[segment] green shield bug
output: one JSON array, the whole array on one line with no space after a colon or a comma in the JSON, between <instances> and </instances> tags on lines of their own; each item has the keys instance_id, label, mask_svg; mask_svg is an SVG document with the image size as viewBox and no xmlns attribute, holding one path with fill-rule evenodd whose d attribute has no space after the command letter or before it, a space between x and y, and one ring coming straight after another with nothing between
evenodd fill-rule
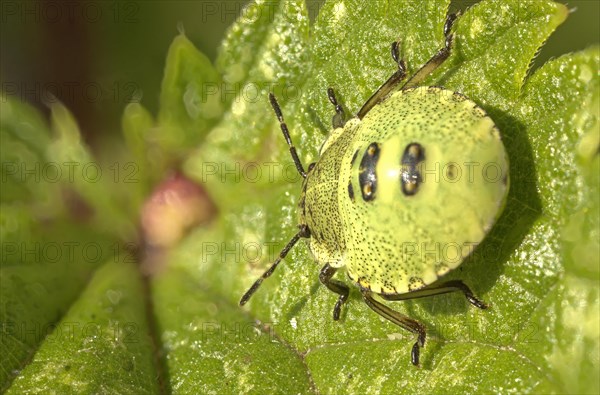
<instances>
[{"instance_id":1,"label":"green shield bug","mask_svg":"<svg viewBox=\"0 0 600 395\"><path fill-rule=\"evenodd\" d=\"M336 271L345 266L349 278L358 286L366 304L383 317L418 336L411 352L411 362L418 366L421 347L425 345L426 329L421 323L394 310L376 299L398 301L457 291L462 292L471 304L481 309L488 308L485 303L474 296L469 287L459 280L439 281L447 272L458 267L487 234L502 211L508 190L508 162L498 129L482 109L464 95L438 87L417 86L449 57L452 41L450 30L457 15L449 13L444 27L445 45L401 86L406 76L404 60L399 59L398 43L392 43L392 56L399 68L367 101L354 118L344 122L344 113L330 87L327 96L335 108L332 130L320 150L319 159L305 170L292 143L278 102L272 94L269 98L297 169L304 179L299 204L299 230L283 249L272 265L241 298L240 305L244 305L300 238L309 238L309 248L316 261L324 265L319 276L321 283L339 296L333 311L333 320L339 320L341 307L348 299L349 286L332 278Z\"/></svg>"}]
</instances>

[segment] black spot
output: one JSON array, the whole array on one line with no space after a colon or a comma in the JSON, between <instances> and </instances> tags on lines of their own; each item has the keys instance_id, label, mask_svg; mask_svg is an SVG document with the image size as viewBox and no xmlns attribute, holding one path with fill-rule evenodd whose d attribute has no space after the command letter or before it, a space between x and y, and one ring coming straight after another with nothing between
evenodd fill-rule
<instances>
[{"instance_id":1,"label":"black spot","mask_svg":"<svg viewBox=\"0 0 600 395\"><path fill-rule=\"evenodd\" d=\"M310 172L314 167L316 164L315 162L311 163L310 163L308 167L308 171Z\"/></svg>"},{"instance_id":2,"label":"black spot","mask_svg":"<svg viewBox=\"0 0 600 395\"><path fill-rule=\"evenodd\" d=\"M354 196L354 192L352 183L350 181L348 184L348 193L351 201L353 201L355 200Z\"/></svg>"},{"instance_id":3,"label":"black spot","mask_svg":"<svg viewBox=\"0 0 600 395\"><path fill-rule=\"evenodd\" d=\"M457 170L455 165L453 164L448 164L446 168L446 175L450 180L454 180L457 175Z\"/></svg>"},{"instance_id":4,"label":"black spot","mask_svg":"<svg viewBox=\"0 0 600 395\"><path fill-rule=\"evenodd\" d=\"M377 186L377 182L376 167L378 162L380 151L378 143L371 143L365 152L361 160L359 170L359 183L363 200L368 201L372 201L375 197Z\"/></svg>"},{"instance_id":5,"label":"black spot","mask_svg":"<svg viewBox=\"0 0 600 395\"><path fill-rule=\"evenodd\" d=\"M402 191L406 196L411 196L416 194L422 181L421 175L417 167L419 163L425 160L425 149L418 143L409 143L406 147L402 156L401 163L401 174L400 178Z\"/></svg>"}]
</instances>

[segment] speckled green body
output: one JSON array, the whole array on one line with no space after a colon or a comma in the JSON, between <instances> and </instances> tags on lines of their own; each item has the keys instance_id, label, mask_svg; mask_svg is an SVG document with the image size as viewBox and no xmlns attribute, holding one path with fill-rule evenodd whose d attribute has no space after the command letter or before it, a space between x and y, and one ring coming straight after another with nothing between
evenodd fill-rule
<instances>
[{"instance_id":1,"label":"speckled green body","mask_svg":"<svg viewBox=\"0 0 600 395\"><path fill-rule=\"evenodd\" d=\"M424 287L461 264L488 232L501 212L508 192L508 162L499 132L492 121L481 108L463 95L437 87L420 87L396 92L374 108L361 120L354 118L348 121L343 128L334 129L321 148L320 157L305 179L300 202L300 223L307 225L311 232L310 249L317 262L337 268L345 267L350 278L364 288L380 294L401 294ZM416 142L424 148L424 159L417 167L422 179L417 194L405 195L401 187L402 157L406 146ZM361 159L371 143L376 142L380 149L375 171L377 182L375 197L369 201L363 198L359 176Z\"/></svg>"}]
</instances>

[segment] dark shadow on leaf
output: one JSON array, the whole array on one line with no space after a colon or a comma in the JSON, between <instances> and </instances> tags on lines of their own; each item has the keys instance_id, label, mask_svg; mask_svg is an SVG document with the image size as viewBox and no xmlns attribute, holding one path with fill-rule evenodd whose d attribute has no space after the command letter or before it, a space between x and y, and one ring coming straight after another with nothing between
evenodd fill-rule
<instances>
[{"instance_id":1,"label":"dark shadow on leaf","mask_svg":"<svg viewBox=\"0 0 600 395\"><path fill-rule=\"evenodd\" d=\"M323 123L319 117L319 116L315 110L312 106L306 108L306 111L310 119L310 124L313 125L320 131L323 136L327 136L329 132L331 129L331 125L329 124L323 124ZM325 96L324 100L327 100ZM333 111L332 114L333 116Z\"/></svg>"},{"instance_id":2,"label":"dark shadow on leaf","mask_svg":"<svg viewBox=\"0 0 600 395\"><path fill-rule=\"evenodd\" d=\"M442 281L454 279L461 279L471 288L476 295L486 294L493 286L504 271L504 264L521 243L542 211L541 201L537 191L536 180L536 172L533 153L527 134L525 125L502 111L492 108L485 108L501 132L502 138L509 159L510 187L504 211L490 232L468 258L463 262L461 266L444 277ZM452 301L446 299L447 307L440 309L440 303L439 298L449 298L450 296L436 296L438 302L434 304L423 300L415 300L422 308L431 313L443 311L450 313L463 312L472 307L464 299L461 295L457 294ZM494 301L485 300L489 305Z\"/></svg>"},{"instance_id":3,"label":"dark shadow on leaf","mask_svg":"<svg viewBox=\"0 0 600 395\"><path fill-rule=\"evenodd\" d=\"M288 321L294 317L299 315L308 301L309 297L313 297L317 292L320 286L322 286L318 280L313 284L310 290L309 294L301 297L289 310L286 315L286 319Z\"/></svg>"},{"instance_id":4,"label":"dark shadow on leaf","mask_svg":"<svg viewBox=\"0 0 600 395\"><path fill-rule=\"evenodd\" d=\"M421 365L421 369L431 371L434 369L434 360L437 356L441 355L440 353L443 346L443 342L433 342L426 343L426 349L425 347L426 352L422 354L422 357L420 361Z\"/></svg>"}]
</instances>

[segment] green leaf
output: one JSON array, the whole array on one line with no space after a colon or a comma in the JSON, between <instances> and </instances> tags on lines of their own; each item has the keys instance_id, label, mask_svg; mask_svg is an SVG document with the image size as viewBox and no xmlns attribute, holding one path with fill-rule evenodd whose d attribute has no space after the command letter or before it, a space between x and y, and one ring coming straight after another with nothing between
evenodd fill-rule
<instances>
[{"instance_id":1,"label":"green leaf","mask_svg":"<svg viewBox=\"0 0 600 395\"><path fill-rule=\"evenodd\" d=\"M568 10L564 5L545 1L495 1L481 3L471 8L456 28L455 54L445 66L438 81L446 86L451 86L483 104L489 105L509 112L521 93L521 88L533 58L546 39L568 16Z\"/></svg>"},{"instance_id":2,"label":"green leaf","mask_svg":"<svg viewBox=\"0 0 600 395\"><path fill-rule=\"evenodd\" d=\"M122 119L122 126L124 139L133 161L137 166L139 170L138 178L142 184L140 190L142 199L150 193L151 185L156 184L164 173L165 160L160 154L160 150L150 144L152 130L154 126L154 120L151 114L139 103L130 103L125 107Z\"/></svg>"},{"instance_id":3,"label":"green leaf","mask_svg":"<svg viewBox=\"0 0 600 395\"><path fill-rule=\"evenodd\" d=\"M180 393L280 393L283 389L295 393L307 393L310 389L309 375L301 357L278 337L274 328L256 323L248 316L240 316L239 308L215 291L200 285L186 271L174 269L154 283L154 300L158 320L161 324L163 348L166 356L171 388Z\"/></svg>"},{"instance_id":4,"label":"green leaf","mask_svg":"<svg viewBox=\"0 0 600 395\"><path fill-rule=\"evenodd\" d=\"M142 284L136 267L119 256L107 263L96 273L84 292L59 322L52 326L52 330L34 357L15 380L7 393L21 394L32 389L39 393L49 392L70 393L158 393L158 383L155 379L155 369L153 365L152 348L145 310ZM37 332L38 337L44 333Z\"/></svg>"},{"instance_id":5,"label":"green leaf","mask_svg":"<svg viewBox=\"0 0 600 395\"><path fill-rule=\"evenodd\" d=\"M52 139L45 123L36 111L13 98L2 102L2 150L3 176L2 187L3 201L0 207L0 238L2 242L0 265L1 290L0 318L1 328L0 351L1 358L0 389L6 389L12 380L28 362L49 333L53 332L57 323L79 295L95 269L116 251L118 244L109 241L106 235L84 223L74 221L70 215L77 212L76 206L81 204L76 197L70 205L63 202L63 197L76 190L86 197L100 212L107 213L102 207L102 202L110 207L110 194L100 193L97 185L84 177L81 165L93 164L98 168L87 149L80 141L79 131L74 120L64 106L56 104L52 107L53 123L56 138ZM14 195L5 200L5 187ZM21 171L11 178L13 166ZM65 206L72 211L66 213ZM77 168L81 171L68 171Z\"/></svg>"},{"instance_id":6,"label":"green leaf","mask_svg":"<svg viewBox=\"0 0 600 395\"><path fill-rule=\"evenodd\" d=\"M544 65L527 83L519 111L523 122L530 125L529 132L537 167L537 179L544 212L533 228L538 240L531 239L531 246L537 246L538 251L546 247L544 254L554 254L557 274L555 282L537 301L537 309L525 325L546 332L539 342L523 344L519 351L543 371L552 373L556 385L568 393L594 393L600 390L597 375L599 367L600 341L598 273L600 269L599 244L598 195L598 125L599 83L598 74L600 51L597 47L584 52L559 58ZM543 268L551 267L549 261Z\"/></svg>"},{"instance_id":7,"label":"green leaf","mask_svg":"<svg viewBox=\"0 0 600 395\"><path fill-rule=\"evenodd\" d=\"M198 51L182 33L175 39L170 48L167 57L164 78L162 84L160 100L160 110L158 116L160 127L155 134L155 138L160 146L169 153L182 150L201 141L209 127L213 125L222 112L220 97L220 79L207 57Z\"/></svg>"},{"instance_id":8,"label":"green leaf","mask_svg":"<svg viewBox=\"0 0 600 395\"><path fill-rule=\"evenodd\" d=\"M54 179L56 172L56 165L47 163L45 150L50 141L50 132L39 114L31 107L9 96L4 100L0 101L0 136L2 143L0 147L0 160L2 164L2 193L1 198L2 202L35 202L44 209L51 209L52 203L56 202L57 188L45 179ZM47 204L39 204L43 202Z\"/></svg>"},{"instance_id":9,"label":"green leaf","mask_svg":"<svg viewBox=\"0 0 600 395\"><path fill-rule=\"evenodd\" d=\"M137 186L136 172L137 166L133 163L129 163L129 172L121 178L117 176L117 171L122 167L109 166L102 166L90 151L89 147L82 141L78 125L74 117L62 103L58 102L51 106L51 124L55 137L46 149L46 154L50 162L57 164L61 169L58 181L81 197L93 212L94 223L97 228L109 233L116 232L118 236L129 237L135 231L129 215L128 205L117 202L113 193L117 185L122 182L133 187ZM130 183L128 179L129 174L133 176Z\"/></svg>"},{"instance_id":10,"label":"green leaf","mask_svg":"<svg viewBox=\"0 0 600 395\"><path fill-rule=\"evenodd\" d=\"M467 10L454 26L453 54L426 82L462 92L485 108L500 128L511 164L511 189L504 214L474 255L446 278L461 278L493 307L485 312L470 308L462 295L452 294L388 305L424 323L430 331L420 370L410 364L409 352L415 337L370 312L354 289L338 323L330 317L336 298L318 280L319 270L301 242L253 297L247 307L258 320L275 328L276 335L296 350L305 363L316 390L323 393L490 392L598 392L598 316L599 303L597 250L598 221L589 214L597 212L598 92L598 48L556 59L530 75L528 68L537 50L568 14L565 6L548 1L485 1ZM183 267L206 289L234 305L296 231L296 210L301 182L291 182L283 170L292 163L277 124L265 99L236 106L235 99L219 124L210 132L200 153L185 163L188 174L205 182L221 209L222 238L206 239L204 233L191 234L171 263ZM289 47L278 53L264 52L265 62L272 57L285 58L289 49L300 72L293 75L282 62L276 74L297 87L301 95L291 98L277 92L292 138L304 163L317 160L317 151L330 128L333 109L326 97L327 86L333 86L346 112L352 114L394 70L388 44L400 38L402 55L412 73L443 45L443 25L448 3L444 1L426 3L334 1L324 3L309 36L308 48ZM261 48L260 44L240 42L228 57L232 65L247 48ZM243 171L255 163L264 171L256 182ZM272 160L282 164L272 179L266 171ZM277 29L277 21L286 19L276 12L271 29ZM170 382L184 380L181 374L175 373ZM292 2L284 2L279 12L285 12ZM262 33L266 45L271 42L269 33ZM191 362L176 372L191 370ZM590 236L574 237L573 230ZM266 366L256 363L254 367L259 372ZM243 22L231 28L244 30ZM185 334L169 334L185 340Z\"/></svg>"},{"instance_id":11,"label":"green leaf","mask_svg":"<svg viewBox=\"0 0 600 395\"><path fill-rule=\"evenodd\" d=\"M0 300L0 316L1 328L0 353L1 357L0 388L6 388L10 381L28 361L45 338L54 328L65 312L83 289L93 270L104 260L111 256L115 245L106 240L106 237L82 226L59 221L47 221L41 229L40 220L25 207L2 205L0 213L0 233L2 237L2 255L0 270L1 283Z\"/></svg>"},{"instance_id":12,"label":"green leaf","mask_svg":"<svg viewBox=\"0 0 600 395\"><path fill-rule=\"evenodd\" d=\"M288 161L280 134L277 130L267 99L267 93L271 90L291 98L301 92L302 86L296 82L309 68L307 53L309 24L307 12L303 0L280 2L265 1L252 5L240 20L230 28L228 35L221 48L217 63L222 70L245 70L241 75L225 77L227 82L226 91L235 95L230 101L230 108L208 135L205 144L184 163L184 168L187 173L207 185L216 201L230 206L235 205L239 195L231 194L232 188L240 190L255 186L270 186L276 180L280 180L283 171L282 160ZM246 192L242 196L251 198L256 192ZM291 173L296 180L298 175ZM239 36L240 43L235 42Z\"/></svg>"},{"instance_id":13,"label":"green leaf","mask_svg":"<svg viewBox=\"0 0 600 395\"><path fill-rule=\"evenodd\" d=\"M510 161L511 187L504 212L477 251L446 279L462 279L492 307L484 311L471 308L462 295L452 294L387 304L426 325L428 336L418 369L409 362L414 336L370 311L354 286L337 323L331 316L337 297L319 283L319 270L303 242L298 244L243 309L237 305L242 294L268 268L297 229L301 182L266 95L275 92L301 159L305 165L318 159L318 150L330 130L334 110L325 93L332 86L346 114L354 114L397 66L389 54L390 42L400 40L401 55L412 74L444 45L443 27L450 0L432 0L427 2L338 0L325 2L312 23L303 0L251 2L227 33L214 67L183 34L175 39L167 56L159 113L155 118L139 104L129 104L122 118L125 140L142 178L133 190L123 191L105 182L91 183L79 174L72 182L56 184L53 197L64 188L75 191L96 213L95 221L75 224L60 207L43 216L45 204L31 212L26 203L37 202L52 187L24 181L4 169L0 229L2 239L0 320L2 324L0 389L10 392L255 393L599 393L600 358L600 205L600 109L600 50L597 46L555 59L533 71L528 68L539 48L568 14L566 6L546 0L483 1L465 12L453 27L452 56L424 82L462 92L483 107L499 126ZM151 185L181 164L186 174L202 183L218 207L219 215L210 225L193 230L176 248L167 251L148 244L134 257L122 250L123 243L111 243L104 232L134 241L132 217ZM2 163L93 162L70 112L59 104L52 107L54 140L35 111L10 102L1 103ZM146 285L134 261L167 263ZM90 260L90 252L88 244L101 252ZM56 245L61 253L58 259L50 254ZM342 271L335 278L348 282Z\"/></svg>"},{"instance_id":14,"label":"green leaf","mask_svg":"<svg viewBox=\"0 0 600 395\"><path fill-rule=\"evenodd\" d=\"M0 130L2 141L0 156L2 163L2 202L23 205L27 204L39 216L45 218L59 217L67 212L74 216L86 216L88 211L93 213L96 224L110 233L116 229L123 230L123 234L132 233L133 227L128 217L124 213L134 211L125 209L130 201L117 203L114 195L105 191L115 191L117 182L122 182L139 191L135 162L128 162L130 171L123 175L116 181L119 170L127 170L127 164L123 169L101 164L82 140L77 122L67 108L59 102L54 102L51 106L51 123L50 128L34 109L10 96L2 103ZM132 175L130 183L127 175Z\"/></svg>"}]
</instances>

